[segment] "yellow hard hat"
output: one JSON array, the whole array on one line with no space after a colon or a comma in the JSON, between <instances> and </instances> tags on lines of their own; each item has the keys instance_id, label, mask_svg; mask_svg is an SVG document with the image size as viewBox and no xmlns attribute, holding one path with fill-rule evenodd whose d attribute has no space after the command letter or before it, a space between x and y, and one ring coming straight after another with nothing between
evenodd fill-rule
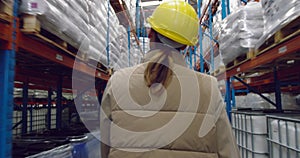
<instances>
[{"instance_id":1,"label":"yellow hard hat","mask_svg":"<svg viewBox=\"0 0 300 158\"><path fill-rule=\"evenodd\" d=\"M154 11L152 15L147 20L150 24L153 29L157 32L164 36L169 38L179 43L192 46L196 44L198 40L198 34L199 24L196 11L194 9L191 5L186 2L182 1L174 1L170 2L165 2L159 5Z\"/></svg>"}]
</instances>

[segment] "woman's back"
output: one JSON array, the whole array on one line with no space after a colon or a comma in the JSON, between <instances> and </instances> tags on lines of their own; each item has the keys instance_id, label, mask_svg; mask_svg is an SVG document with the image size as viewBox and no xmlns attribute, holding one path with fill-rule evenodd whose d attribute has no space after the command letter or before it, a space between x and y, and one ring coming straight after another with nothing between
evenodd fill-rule
<instances>
[{"instance_id":1,"label":"woman's back","mask_svg":"<svg viewBox=\"0 0 300 158\"><path fill-rule=\"evenodd\" d=\"M239 158L235 143L232 137L231 128L228 121L223 102L218 89L216 79L210 76L198 73L180 65L175 62L172 68L173 72L171 76L172 79L165 90L159 85L155 85L150 88L145 84L144 76L144 72L148 64L147 62L135 67L124 69L116 72L110 80L103 99L102 106L110 106L109 110L105 111L109 118L112 120L110 126L105 129L110 128L109 135L109 141L111 148L109 154L110 158L128 157L132 158L137 157L173 157L204 157L232 157L232 154Z\"/></svg>"}]
</instances>

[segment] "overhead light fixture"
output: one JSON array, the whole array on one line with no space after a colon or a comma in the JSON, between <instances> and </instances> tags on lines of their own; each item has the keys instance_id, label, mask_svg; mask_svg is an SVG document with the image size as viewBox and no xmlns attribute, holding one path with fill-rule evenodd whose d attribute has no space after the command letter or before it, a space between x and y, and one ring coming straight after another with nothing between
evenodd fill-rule
<instances>
[{"instance_id":1,"label":"overhead light fixture","mask_svg":"<svg viewBox=\"0 0 300 158\"><path fill-rule=\"evenodd\" d=\"M289 60L288 59L287 64L294 64L295 62L295 60Z\"/></svg>"}]
</instances>

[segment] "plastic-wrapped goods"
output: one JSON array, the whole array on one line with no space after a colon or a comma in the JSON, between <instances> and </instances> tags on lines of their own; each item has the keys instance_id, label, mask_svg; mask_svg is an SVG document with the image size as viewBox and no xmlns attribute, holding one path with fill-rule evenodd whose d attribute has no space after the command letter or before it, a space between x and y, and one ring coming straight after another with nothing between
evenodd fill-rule
<instances>
[{"instance_id":1,"label":"plastic-wrapped goods","mask_svg":"<svg viewBox=\"0 0 300 158\"><path fill-rule=\"evenodd\" d=\"M266 39L270 38L276 31L282 28L282 27L295 19L300 16L300 1L298 0L288 0L290 1L282 0L262 0L261 3L263 7L264 11L264 33L262 37L259 40L256 46L256 48L258 48L264 43Z\"/></svg>"},{"instance_id":2,"label":"plastic-wrapped goods","mask_svg":"<svg viewBox=\"0 0 300 158\"><path fill-rule=\"evenodd\" d=\"M42 152L38 154L27 157L28 158L42 158L40 157L47 158L61 157L68 158L72 158L72 153L73 147L71 145L67 144L67 145L60 146L48 151Z\"/></svg>"},{"instance_id":3,"label":"plastic-wrapped goods","mask_svg":"<svg viewBox=\"0 0 300 158\"><path fill-rule=\"evenodd\" d=\"M68 27L72 26L71 22L67 22L68 19L67 18L65 14L64 14L59 10L51 4L47 2L46 1L47 8L41 16L41 18L45 18L51 23L56 26L59 31L65 31Z\"/></svg>"},{"instance_id":4,"label":"plastic-wrapped goods","mask_svg":"<svg viewBox=\"0 0 300 158\"><path fill-rule=\"evenodd\" d=\"M256 109L271 109L276 107L273 106L261 97L259 95L252 93L248 93L245 99L245 107ZM269 94L262 94L268 98L271 98Z\"/></svg>"},{"instance_id":5,"label":"plastic-wrapped goods","mask_svg":"<svg viewBox=\"0 0 300 158\"><path fill-rule=\"evenodd\" d=\"M235 96L236 107L239 108L246 108L246 102L245 104L246 96L242 95L243 96Z\"/></svg>"},{"instance_id":6,"label":"plastic-wrapped goods","mask_svg":"<svg viewBox=\"0 0 300 158\"><path fill-rule=\"evenodd\" d=\"M98 48L99 51L103 51L105 49L106 45L106 41L105 36L100 34L96 28L90 25L90 30L88 36L88 37L92 42L96 48Z\"/></svg>"},{"instance_id":7,"label":"plastic-wrapped goods","mask_svg":"<svg viewBox=\"0 0 300 158\"><path fill-rule=\"evenodd\" d=\"M224 64L227 64L237 57L248 52L249 48L254 48L257 43L257 41L263 33L263 13L261 3L255 2L250 2L245 6L241 7L241 8L224 19L222 24L222 28L219 41L220 41L220 49L223 54L223 60Z\"/></svg>"},{"instance_id":8,"label":"plastic-wrapped goods","mask_svg":"<svg viewBox=\"0 0 300 158\"><path fill-rule=\"evenodd\" d=\"M96 27L103 27L99 25L101 25L101 21L105 21L104 20L106 16L102 15L105 13L102 13L99 9L95 8L97 7L96 3L95 3L91 1L86 2L88 3L89 8L89 12L88 17L89 15L90 24Z\"/></svg>"},{"instance_id":9,"label":"plastic-wrapped goods","mask_svg":"<svg viewBox=\"0 0 300 158\"><path fill-rule=\"evenodd\" d=\"M78 14L87 22L85 23L89 23L89 19L88 14L84 11L83 7L78 4L77 1L78 0L64 0L68 2L73 9L77 12L78 12Z\"/></svg>"},{"instance_id":10,"label":"plastic-wrapped goods","mask_svg":"<svg viewBox=\"0 0 300 158\"><path fill-rule=\"evenodd\" d=\"M296 97L288 93L282 93L281 96L282 108L288 110L298 110L300 109L300 105L299 107L296 102ZM276 102L275 101L275 93L271 93L270 95L272 99L272 101Z\"/></svg>"},{"instance_id":11,"label":"plastic-wrapped goods","mask_svg":"<svg viewBox=\"0 0 300 158\"><path fill-rule=\"evenodd\" d=\"M86 34L88 34L89 29L88 25L78 13L78 12L71 8L65 0L53 0L51 1L47 1L50 3L55 7L64 13L71 22L72 20L72 23L76 24L76 25L80 30Z\"/></svg>"},{"instance_id":12,"label":"plastic-wrapped goods","mask_svg":"<svg viewBox=\"0 0 300 158\"><path fill-rule=\"evenodd\" d=\"M66 19L65 20L65 24L70 27L66 27L68 28L64 31L63 31L66 35L70 37L74 40L76 41L74 42L80 43L86 38L88 37L75 25L75 24L70 21Z\"/></svg>"},{"instance_id":13,"label":"plastic-wrapped goods","mask_svg":"<svg viewBox=\"0 0 300 158\"><path fill-rule=\"evenodd\" d=\"M116 45L112 44L110 44L110 52L116 56L116 57L120 57L120 49L117 48Z\"/></svg>"},{"instance_id":14,"label":"plastic-wrapped goods","mask_svg":"<svg viewBox=\"0 0 300 158\"><path fill-rule=\"evenodd\" d=\"M214 59L214 68L217 69L222 68L220 67L225 67L225 66L223 62L222 54L219 53Z\"/></svg>"},{"instance_id":15,"label":"plastic-wrapped goods","mask_svg":"<svg viewBox=\"0 0 300 158\"><path fill-rule=\"evenodd\" d=\"M90 6L88 4L86 0L75 0L81 7L85 12L86 13L90 12L89 11Z\"/></svg>"},{"instance_id":16,"label":"plastic-wrapped goods","mask_svg":"<svg viewBox=\"0 0 300 158\"><path fill-rule=\"evenodd\" d=\"M88 59L92 59L96 61L100 62L105 65L107 65L107 59L106 55L103 55L105 54L99 52L97 49L92 46L88 47L90 48L88 52L87 57Z\"/></svg>"},{"instance_id":17,"label":"plastic-wrapped goods","mask_svg":"<svg viewBox=\"0 0 300 158\"><path fill-rule=\"evenodd\" d=\"M108 66L107 63L106 50L108 30L108 21L107 13L110 12L109 23L109 38L111 45L110 62L110 66L117 62L121 51L127 52L128 47L127 30L123 26L119 26L119 21L112 7L107 8L107 1L87 0L78 1L74 0L22 0L22 4L20 8L21 13L28 13L38 15L37 17L41 23L41 27L59 37L78 49L79 53L86 53L87 59L93 59L97 60L97 57L100 56L100 60L103 64Z\"/></svg>"},{"instance_id":18,"label":"plastic-wrapped goods","mask_svg":"<svg viewBox=\"0 0 300 158\"><path fill-rule=\"evenodd\" d=\"M71 45L76 48L80 48L79 47L84 44L81 44L76 42L61 31L58 31L56 26L48 22L45 18L43 19L44 18L39 18L40 22L43 24L43 28L53 34L65 41Z\"/></svg>"},{"instance_id":19,"label":"plastic-wrapped goods","mask_svg":"<svg viewBox=\"0 0 300 158\"><path fill-rule=\"evenodd\" d=\"M47 11L48 7L45 1L43 0L22 0L21 4L19 9L21 13L25 13L35 15L40 14L44 14L45 11Z\"/></svg>"},{"instance_id":20,"label":"plastic-wrapped goods","mask_svg":"<svg viewBox=\"0 0 300 158\"><path fill-rule=\"evenodd\" d=\"M230 0L230 5L229 3L230 9L231 12L235 12L237 10L241 7L241 2L240 4L241 0Z\"/></svg>"}]
</instances>

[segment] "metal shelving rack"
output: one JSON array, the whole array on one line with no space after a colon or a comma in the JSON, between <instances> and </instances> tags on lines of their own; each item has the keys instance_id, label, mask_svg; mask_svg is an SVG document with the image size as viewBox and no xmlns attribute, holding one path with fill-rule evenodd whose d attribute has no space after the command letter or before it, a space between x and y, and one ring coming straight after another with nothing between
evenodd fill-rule
<instances>
[{"instance_id":1,"label":"metal shelving rack","mask_svg":"<svg viewBox=\"0 0 300 158\"><path fill-rule=\"evenodd\" d=\"M1 41L0 62L0 100L1 104L0 113L0 147L1 145L0 154L1 158L11 157L12 147L12 123L13 101L13 94L14 78L14 74L15 60L14 60L16 52L16 40L17 36L16 34L18 23L18 19L11 17L7 17L8 21L3 22L5 23L0 22L1 27ZM17 17L18 9L17 1L15 1L13 8L13 15ZM2 28L7 28L3 30Z\"/></svg>"},{"instance_id":2,"label":"metal shelving rack","mask_svg":"<svg viewBox=\"0 0 300 158\"><path fill-rule=\"evenodd\" d=\"M276 107L278 111L282 111L281 94L282 91L289 92L291 91L300 92L300 73L298 72L299 66L299 52L300 48L298 44L300 42L299 27L298 30L285 38L278 43L276 43L264 49L257 52L255 57L245 61L226 69L226 71L215 76L220 80L226 80L225 95L225 99L228 115L231 110L231 108L235 106L235 94L239 92L254 92L261 96ZM205 50L207 55L203 57L202 43L203 31L204 31L203 27L211 29L211 21L208 25L204 24L202 20L205 14L208 14L206 21L211 19L213 13L211 13L211 5L215 3L210 0L208 4L204 5L204 13L200 14L198 10L201 27L199 33L200 58L201 72L203 72L203 67L204 60L208 60L218 53L218 41L213 39L212 34L209 35L211 40L215 42L208 50ZM223 20L230 12L229 7L229 0L221 0L222 12L221 10ZM262 95L263 92L275 92L276 102L273 102ZM245 74L250 75L262 70L269 70L269 72L257 77L245 78ZM285 62L288 60L294 60L295 63L290 66ZM200 8L201 1L198 1L198 8ZM235 80L240 82L232 82ZM244 77L244 79L239 78Z\"/></svg>"}]
</instances>

